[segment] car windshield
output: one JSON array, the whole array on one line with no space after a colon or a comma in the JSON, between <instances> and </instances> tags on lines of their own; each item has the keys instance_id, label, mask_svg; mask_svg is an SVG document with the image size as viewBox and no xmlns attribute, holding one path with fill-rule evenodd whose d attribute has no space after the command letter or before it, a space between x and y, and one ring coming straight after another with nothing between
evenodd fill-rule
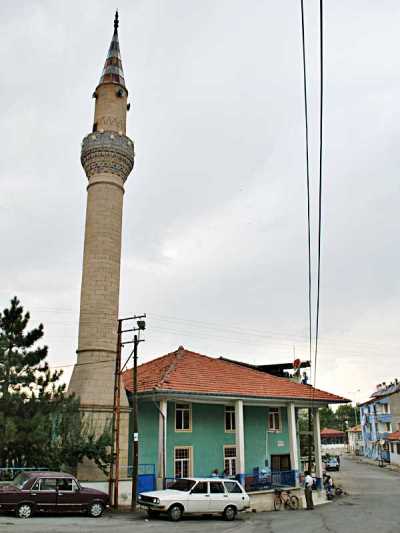
<instances>
[{"instance_id":1,"label":"car windshield","mask_svg":"<svg viewBox=\"0 0 400 533\"><path fill-rule=\"evenodd\" d=\"M192 480L186 479L178 479L169 487L170 489L175 490L186 492L189 492L196 482Z\"/></svg>"},{"instance_id":2,"label":"car windshield","mask_svg":"<svg viewBox=\"0 0 400 533\"><path fill-rule=\"evenodd\" d=\"M17 487L21 489L29 478L29 477L26 473L22 472L21 471L10 483L10 484Z\"/></svg>"}]
</instances>

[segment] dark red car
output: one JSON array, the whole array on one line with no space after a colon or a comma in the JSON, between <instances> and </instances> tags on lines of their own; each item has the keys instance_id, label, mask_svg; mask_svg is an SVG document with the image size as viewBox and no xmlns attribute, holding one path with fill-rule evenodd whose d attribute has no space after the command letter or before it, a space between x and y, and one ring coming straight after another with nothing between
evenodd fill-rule
<instances>
[{"instance_id":1,"label":"dark red car","mask_svg":"<svg viewBox=\"0 0 400 533\"><path fill-rule=\"evenodd\" d=\"M17 517L24 518L29 518L36 512L66 513L70 512L79 513L86 513L92 517L100 517L105 509L109 508L109 499L108 494L95 489L83 487L72 475L60 472L21 472L9 483L0 485L0 512L14 511Z\"/></svg>"}]
</instances>

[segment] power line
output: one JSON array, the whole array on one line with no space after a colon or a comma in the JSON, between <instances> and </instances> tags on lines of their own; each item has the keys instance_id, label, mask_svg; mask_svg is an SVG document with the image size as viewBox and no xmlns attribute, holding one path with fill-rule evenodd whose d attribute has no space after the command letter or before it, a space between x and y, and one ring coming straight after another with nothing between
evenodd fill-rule
<instances>
[{"instance_id":1,"label":"power line","mask_svg":"<svg viewBox=\"0 0 400 533\"><path fill-rule=\"evenodd\" d=\"M320 289L321 253L322 213L322 192L323 146L323 100L324 74L323 65L324 61L323 52L323 0L320 0L320 105L319 138L319 184L318 207L318 248L317 271L317 292L316 315L315 342L314 369L314 388L316 383L317 365L318 350L319 330L320 294Z\"/></svg>"},{"instance_id":2,"label":"power line","mask_svg":"<svg viewBox=\"0 0 400 533\"><path fill-rule=\"evenodd\" d=\"M311 234L310 211L310 186L309 163L309 141L308 118L307 78L306 64L305 43L305 34L304 11L304 2L301 0L301 18L302 40L303 77L304 97L305 130L306 168L307 207L307 226L308 248L308 304L309 350L310 363L312 359L312 294L311 271Z\"/></svg>"}]
</instances>

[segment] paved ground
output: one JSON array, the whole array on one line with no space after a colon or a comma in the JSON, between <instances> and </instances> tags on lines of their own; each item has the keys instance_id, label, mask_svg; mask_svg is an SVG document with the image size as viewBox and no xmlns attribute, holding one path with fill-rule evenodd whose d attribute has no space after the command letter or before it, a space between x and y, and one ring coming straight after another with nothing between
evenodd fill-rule
<instances>
[{"instance_id":1,"label":"paved ground","mask_svg":"<svg viewBox=\"0 0 400 533\"><path fill-rule=\"evenodd\" d=\"M201 517L197 518L187 518L176 524L171 523L164 519L146 520L144 516L134 517L128 514L109 515L97 520L84 517L34 517L28 521L15 519L11 516L0 515L0 533L71 533L146 533L282 533L400 533L400 475L387 469L357 462L358 460L342 459L342 470L339 475L334 473L335 480L340 478L350 494L325 505L319 506L313 511L284 511L277 513L247 513L241 516L234 522L228 523L218 518Z\"/></svg>"}]
</instances>

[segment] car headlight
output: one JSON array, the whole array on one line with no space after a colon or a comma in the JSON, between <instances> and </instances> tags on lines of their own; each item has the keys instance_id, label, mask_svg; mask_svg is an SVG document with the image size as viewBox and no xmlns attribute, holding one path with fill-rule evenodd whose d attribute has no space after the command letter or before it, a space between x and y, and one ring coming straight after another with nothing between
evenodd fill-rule
<instances>
[{"instance_id":1,"label":"car headlight","mask_svg":"<svg viewBox=\"0 0 400 533\"><path fill-rule=\"evenodd\" d=\"M157 504L161 503L160 502L159 498L153 498L153 503Z\"/></svg>"}]
</instances>

